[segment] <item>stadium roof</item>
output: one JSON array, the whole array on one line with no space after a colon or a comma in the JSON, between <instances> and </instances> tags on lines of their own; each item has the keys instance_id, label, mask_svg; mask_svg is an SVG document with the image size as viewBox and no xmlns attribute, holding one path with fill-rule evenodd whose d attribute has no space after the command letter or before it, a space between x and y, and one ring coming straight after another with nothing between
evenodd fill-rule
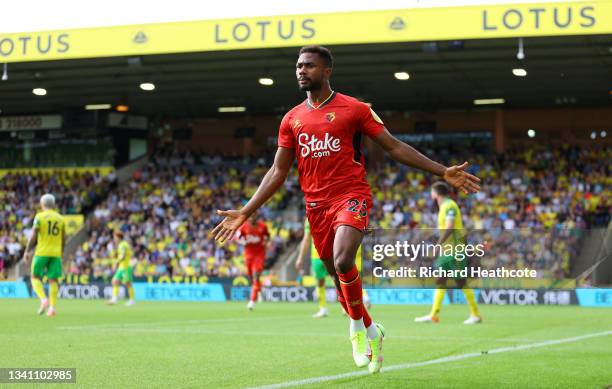
<instances>
[{"instance_id":1,"label":"stadium roof","mask_svg":"<svg viewBox=\"0 0 612 389\"><path fill-rule=\"evenodd\" d=\"M195 2L191 0L174 0L170 2L146 2L146 10L142 1L106 0L103 7L97 7L95 12L91 12L91 3L75 0L55 0L51 2L41 2L37 0L22 0L3 3L3 15L7 16L0 26L0 34L98 27L107 26L143 25L153 23L236 18L263 16L362 11L372 11L414 8L451 7L477 5L497 5L501 3L497 0L378 0L374 2L366 0L359 0L348 2L332 2L328 0L311 0L304 2L269 0L234 0L230 2L217 2L212 6L206 2ZM535 4L550 3L559 4L568 3L570 0L504 0L502 4ZM10 16L28 14L27 18Z\"/></svg>"},{"instance_id":2,"label":"stadium roof","mask_svg":"<svg viewBox=\"0 0 612 389\"><path fill-rule=\"evenodd\" d=\"M398 43L340 46L331 46L336 62L332 83L333 88L372 103L377 110L407 110L474 109L474 99L504 98L506 107L547 107L561 105L603 106L612 103L612 35L533 38L525 38L524 43L525 60L517 60L518 38L428 43ZM245 106L248 114L282 113L305 97L296 87L294 71L297 48L267 49L140 56L14 63L8 64L8 80L0 83L0 109L3 115L16 114L51 113L82 109L87 104L127 104L134 113L194 117L219 115L218 106ZM273 86L261 86L257 80L262 77L270 77L275 81ZM404 81L396 80L394 72L408 72L411 78ZM139 86L143 82L155 83L154 91L142 91ZM514 67L527 70L527 76L519 77L512 74ZM46 96L34 96L32 90L41 87L47 90Z\"/></svg>"}]
</instances>

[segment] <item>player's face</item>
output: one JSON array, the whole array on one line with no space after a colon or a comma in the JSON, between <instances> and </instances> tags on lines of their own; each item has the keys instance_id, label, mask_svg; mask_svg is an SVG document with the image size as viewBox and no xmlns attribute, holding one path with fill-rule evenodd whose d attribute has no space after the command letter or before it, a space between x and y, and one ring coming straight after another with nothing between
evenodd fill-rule
<instances>
[{"instance_id":1,"label":"player's face","mask_svg":"<svg viewBox=\"0 0 612 389\"><path fill-rule=\"evenodd\" d=\"M296 64L296 76L300 90L305 91L313 91L318 90L322 87L324 83L331 76L331 68L326 67L324 60L317 53L304 53L300 55Z\"/></svg>"}]
</instances>

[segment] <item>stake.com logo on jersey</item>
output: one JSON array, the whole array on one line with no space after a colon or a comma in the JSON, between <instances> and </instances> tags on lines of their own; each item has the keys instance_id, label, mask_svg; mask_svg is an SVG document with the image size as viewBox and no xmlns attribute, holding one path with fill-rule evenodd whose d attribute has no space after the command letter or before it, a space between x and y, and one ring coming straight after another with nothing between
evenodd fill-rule
<instances>
[{"instance_id":1,"label":"stake.com logo on jersey","mask_svg":"<svg viewBox=\"0 0 612 389\"><path fill-rule=\"evenodd\" d=\"M263 240L259 237L260 236L247 234L245 238L244 239L244 244L258 244Z\"/></svg>"},{"instance_id":2,"label":"stake.com logo on jersey","mask_svg":"<svg viewBox=\"0 0 612 389\"><path fill-rule=\"evenodd\" d=\"M337 152L341 150L340 139L330 135L329 133L325 133L325 139L318 139L315 134L310 135L306 133L300 133L298 136L298 142L301 147L301 156L305 158L312 154L312 158L318 158L328 156L330 156L332 151Z\"/></svg>"}]
</instances>

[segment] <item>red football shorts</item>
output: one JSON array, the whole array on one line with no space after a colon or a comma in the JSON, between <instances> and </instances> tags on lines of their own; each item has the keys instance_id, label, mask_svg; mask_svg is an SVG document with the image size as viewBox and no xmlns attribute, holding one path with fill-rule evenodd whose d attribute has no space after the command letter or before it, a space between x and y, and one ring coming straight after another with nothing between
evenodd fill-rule
<instances>
[{"instance_id":1,"label":"red football shorts","mask_svg":"<svg viewBox=\"0 0 612 389\"><path fill-rule=\"evenodd\" d=\"M245 263L249 277L252 277L253 273L258 272L256 273L260 273L263 271L265 260L265 255L254 255L245 257Z\"/></svg>"},{"instance_id":2,"label":"red football shorts","mask_svg":"<svg viewBox=\"0 0 612 389\"><path fill-rule=\"evenodd\" d=\"M342 225L346 225L351 226L365 233L369 220L369 215L372 205L371 196L362 194L353 193L345 195L325 206L312 203L307 203L306 208L306 212L309 223L314 244L321 259L327 260L333 258L333 246L335 234L338 227Z\"/></svg>"}]
</instances>

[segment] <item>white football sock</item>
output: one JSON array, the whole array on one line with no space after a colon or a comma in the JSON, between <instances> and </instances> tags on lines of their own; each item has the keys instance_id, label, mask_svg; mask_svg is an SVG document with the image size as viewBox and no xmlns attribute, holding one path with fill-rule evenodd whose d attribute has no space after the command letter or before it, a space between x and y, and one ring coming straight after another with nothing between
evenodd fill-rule
<instances>
[{"instance_id":1,"label":"white football sock","mask_svg":"<svg viewBox=\"0 0 612 389\"><path fill-rule=\"evenodd\" d=\"M350 319L350 334L354 334L356 332L365 330L365 327L363 323L363 319L353 320L355 319Z\"/></svg>"},{"instance_id":2,"label":"white football sock","mask_svg":"<svg viewBox=\"0 0 612 389\"><path fill-rule=\"evenodd\" d=\"M378 331L373 321L370 326L366 329L368 338L371 339L376 339L378 336Z\"/></svg>"}]
</instances>

